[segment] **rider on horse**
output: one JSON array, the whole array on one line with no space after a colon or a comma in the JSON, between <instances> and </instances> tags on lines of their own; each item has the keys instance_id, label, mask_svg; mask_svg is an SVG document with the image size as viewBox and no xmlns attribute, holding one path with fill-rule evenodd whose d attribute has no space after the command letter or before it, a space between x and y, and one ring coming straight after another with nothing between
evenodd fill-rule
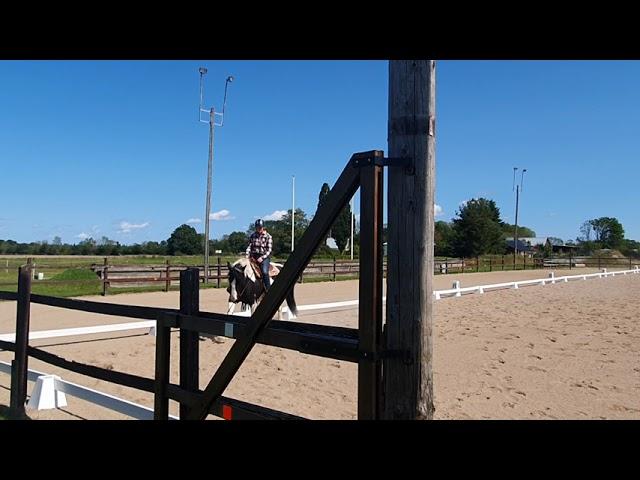
<instances>
[{"instance_id":1,"label":"rider on horse","mask_svg":"<svg viewBox=\"0 0 640 480\"><path fill-rule=\"evenodd\" d=\"M265 291L269 289L270 285L270 279L269 275L270 265L270 256L272 252L273 241L272 236L268 233L264 227L264 223L262 219L258 219L255 223L255 232L249 237L249 244L246 250L246 257L251 259L259 264L262 275L262 279L265 287Z\"/></svg>"}]
</instances>

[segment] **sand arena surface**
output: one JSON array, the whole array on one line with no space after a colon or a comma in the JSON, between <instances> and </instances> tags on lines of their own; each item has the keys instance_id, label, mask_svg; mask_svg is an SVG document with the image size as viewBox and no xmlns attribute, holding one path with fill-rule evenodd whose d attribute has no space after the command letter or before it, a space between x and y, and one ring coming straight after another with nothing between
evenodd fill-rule
<instances>
[{"instance_id":1,"label":"sand arena surface","mask_svg":"<svg viewBox=\"0 0 640 480\"><path fill-rule=\"evenodd\" d=\"M434 356L435 416L440 419L521 419L544 418L573 419L640 419L640 294L640 274L540 286L532 286L443 299L435 302ZM228 396L313 419L356 419L357 365L257 344L224 394ZM155 338L142 330L31 341L33 345L71 360L152 378L154 373ZM32 304L31 331L128 322L136 319L93 314ZM64 379L151 407L154 395L86 377L31 359L29 368L59 375ZM296 285L298 305L356 299L358 281ZM539 270L435 276L435 289L448 289L456 279L466 286L546 277L548 272ZM33 419L123 419L127 417L67 395L68 406L61 410L29 412ZM159 292L90 298L95 301L178 308L179 292ZM205 338L200 342L201 388L205 386L234 340L217 343ZM299 321L353 327L358 326L356 309L339 309L301 312ZM220 312L226 311L226 293L222 290L201 290L201 310ZM12 332L15 326L15 302L0 302L0 333ZM178 331L173 334L171 382L178 383ZM0 405L9 405L9 376L0 372ZM556 275L590 273L596 270L575 269L570 272L556 270ZM14 354L0 351L0 359L9 363ZM170 402L170 412L177 416L177 404Z\"/></svg>"}]
</instances>

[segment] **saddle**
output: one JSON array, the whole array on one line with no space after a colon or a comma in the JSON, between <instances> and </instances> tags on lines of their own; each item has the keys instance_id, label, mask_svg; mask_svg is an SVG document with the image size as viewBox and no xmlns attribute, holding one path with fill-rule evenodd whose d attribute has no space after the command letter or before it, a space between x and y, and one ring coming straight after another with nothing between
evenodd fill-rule
<instances>
[{"instance_id":1,"label":"saddle","mask_svg":"<svg viewBox=\"0 0 640 480\"><path fill-rule=\"evenodd\" d=\"M260 265L252 257L249 262L254 273L257 279L262 279L262 273ZM272 278L279 274L280 270L277 266L272 263L270 263L269 273L269 277Z\"/></svg>"}]
</instances>

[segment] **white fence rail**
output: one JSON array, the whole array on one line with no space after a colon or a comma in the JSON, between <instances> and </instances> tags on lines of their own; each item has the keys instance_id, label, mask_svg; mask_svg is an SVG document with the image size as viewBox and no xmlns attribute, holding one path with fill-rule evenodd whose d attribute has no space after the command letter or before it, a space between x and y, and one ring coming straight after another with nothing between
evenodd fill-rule
<instances>
[{"instance_id":1,"label":"white fence rail","mask_svg":"<svg viewBox=\"0 0 640 480\"><path fill-rule=\"evenodd\" d=\"M135 419L146 420L152 420L154 415L153 409L124 399L61 379L38 371L29 369L27 379L32 382L39 382L41 386L35 385L27 407L39 410L66 406L66 399L61 393L104 407ZM0 360L0 372L11 374L11 364ZM46 401L55 396L55 402ZM177 420L176 416L170 415L170 419Z\"/></svg>"}]
</instances>

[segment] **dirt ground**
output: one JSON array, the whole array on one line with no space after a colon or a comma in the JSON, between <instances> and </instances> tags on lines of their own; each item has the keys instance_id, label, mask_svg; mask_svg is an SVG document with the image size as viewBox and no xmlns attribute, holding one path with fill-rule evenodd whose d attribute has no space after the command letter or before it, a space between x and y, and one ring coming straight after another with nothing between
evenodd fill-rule
<instances>
[{"instance_id":1,"label":"dirt ground","mask_svg":"<svg viewBox=\"0 0 640 480\"><path fill-rule=\"evenodd\" d=\"M640 419L640 341L638 323L640 316L640 274L490 292L435 301L434 362L435 417L441 419L523 419L544 418L573 419ZM357 365L257 344L224 394L228 396L313 419L356 419ZM143 330L30 341L32 345L71 360L153 378L154 372L155 338ZM68 310L33 304L31 312L31 331L136 321L131 319ZM95 389L152 407L153 395L90 378L30 359L29 367ZM358 281L298 284L295 294L299 305L357 299ZM448 289L456 279L466 286L546 277L548 273L540 270L435 276L435 289ZM33 419L123 419L127 417L67 395L68 406L63 409L28 413ZM95 301L178 308L179 292L156 292L89 298ZM205 386L234 340L217 343L205 338L200 342L201 388ZM357 311L351 307L299 313L301 322L357 327ZM201 310L225 313L226 292L209 288L200 293ZM12 332L15 326L15 302L0 302L0 333ZM173 333L171 382L178 383L178 332ZM0 372L0 406L9 404L9 375ZM589 273L595 270L575 269L570 272L557 270L555 275ZM13 353L0 351L0 360L10 363ZM177 404L170 403L170 413L177 415Z\"/></svg>"}]
</instances>

